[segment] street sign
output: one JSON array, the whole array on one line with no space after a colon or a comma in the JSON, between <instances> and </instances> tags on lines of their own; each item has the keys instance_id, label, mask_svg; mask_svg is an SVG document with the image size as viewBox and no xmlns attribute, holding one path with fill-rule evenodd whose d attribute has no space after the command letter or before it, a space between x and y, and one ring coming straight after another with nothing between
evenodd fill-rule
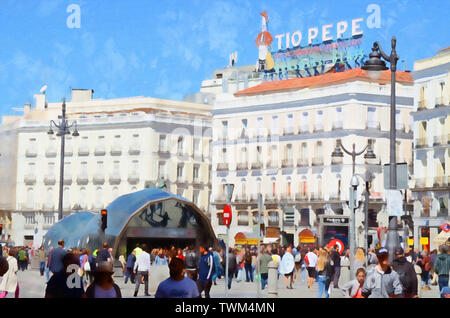
<instances>
[{"instance_id":1,"label":"street sign","mask_svg":"<svg viewBox=\"0 0 450 318\"><path fill-rule=\"evenodd\" d=\"M331 248L335 247L334 246L334 245L338 245L339 250L338 250L341 255L344 249L344 244L341 240L337 239L332 239L334 240L331 240L327 246Z\"/></svg>"},{"instance_id":2,"label":"street sign","mask_svg":"<svg viewBox=\"0 0 450 318\"><path fill-rule=\"evenodd\" d=\"M229 226L231 223L232 215L232 211L231 206L227 204L227 205L224 206L223 215L223 223L227 226Z\"/></svg>"},{"instance_id":3,"label":"street sign","mask_svg":"<svg viewBox=\"0 0 450 318\"><path fill-rule=\"evenodd\" d=\"M389 216L393 216L400 217L404 214L403 211L403 197L400 191L398 190L386 190L387 211L388 215Z\"/></svg>"},{"instance_id":4,"label":"street sign","mask_svg":"<svg viewBox=\"0 0 450 318\"><path fill-rule=\"evenodd\" d=\"M408 167L406 163L399 163L396 165L397 173L397 186L395 190L399 190L408 189ZM385 164L383 168L384 180L384 188L386 189L390 189L390 164Z\"/></svg>"},{"instance_id":5,"label":"street sign","mask_svg":"<svg viewBox=\"0 0 450 318\"><path fill-rule=\"evenodd\" d=\"M450 223L446 223L440 227L443 231L448 232L450 231Z\"/></svg>"}]
</instances>

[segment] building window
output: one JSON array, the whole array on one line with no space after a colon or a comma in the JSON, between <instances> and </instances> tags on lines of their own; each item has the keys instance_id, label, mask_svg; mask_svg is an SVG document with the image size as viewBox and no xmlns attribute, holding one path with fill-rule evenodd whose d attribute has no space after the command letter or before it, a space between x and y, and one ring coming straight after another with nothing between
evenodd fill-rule
<instances>
[{"instance_id":1,"label":"building window","mask_svg":"<svg viewBox=\"0 0 450 318\"><path fill-rule=\"evenodd\" d=\"M228 121L222 121L222 138L225 139L228 137Z\"/></svg>"},{"instance_id":2,"label":"building window","mask_svg":"<svg viewBox=\"0 0 450 318\"><path fill-rule=\"evenodd\" d=\"M55 216L53 215L45 215L44 218L44 224L47 225L53 225L55 221Z\"/></svg>"},{"instance_id":3,"label":"building window","mask_svg":"<svg viewBox=\"0 0 450 318\"><path fill-rule=\"evenodd\" d=\"M304 112L301 117L301 121L300 126L301 124L300 131L303 133L307 133L309 132L309 128L308 113L306 112Z\"/></svg>"},{"instance_id":4,"label":"building window","mask_svg":"<svg viewBox=\"0 0 450 318\"><path fill-rule=\"evenodd\" d=\"M367 112L367 128L378 129L379 124L378 123L376 117L376 108L372 107L368 107Z\"/></svg>"},{"instance_id":5,"label":"building window","mask_svg":"<svg viewBox=\"0 0 450 318\"><path fill-rule=\"evenodd\" d=\"M27 191L26 208L29 209L33 209L34 207L34 190L33 188L29 188Z\"/></svg>"},{"instance_id":6,"label":"building window","mask_svg":"<svg viewBox=\"0 0 450 318\"><path fill-rule=\"evenodd\" d=\"M238 213L238 225L241 226L248 226L249 222L249 213L246 211L242 211Z\"/></svg>"},{"instance_id":7,"label":"building window","mask_svg":"<svg viewBox=\"0 0 450 318\"><path fill-rule=\"evenodd\" d=\"M36 224L35 219L35 215L33 214L31 215L25 215L25 224L27 225L31 225Z\"/></svg>"},{"instance_id":8,"label":"building window","mask_svg":"<svg viewBox=\"0 0 450 318\"><path fill-rule=\"evenodd\" d=\"M279 226L279 213L274 211L268 213L268 225L271 226Z\"/></svg>"},{"instance_id":9,"label":"building window","mask_svg":"<svg viewBox=\"0 0 450 318\"><path fill-rule=\"evenodd\" d=\"M310 210L308 209L301 209L300 212L300 225L303 226L309 226L310 224L310 219L309 221L310 215Z\"/></svg>"},{"instance_id":10,"label":"building window","mask_svg":"<svg viewBox=\"0 0 450 318\"><path fill-rule=\"evenodd\" d=\"M263 119L262 117L258 117L257 120L257 133L258 137L262 137L263 136L263 132L264 128Z\"/></svg>"},{"instance_id":11,"label":"building window","mask_svg":"<svg viewBox=\"0 0 450 318\"><path fill-rule=\"evenodd\" d=\"M294 127L293 120L293 114L288 114L287 117L286 134L293 134Z\"/></svg>"},{"instance_id":12,"label":"building window","mask_svg":"<svg viewBox=\"0 0 450 318\"><path fill-rule=\"evenodd\" d=\"M218 226L219 225L225 225L223 221L223 213L217 213Z\"/></svg>"},{"instance_id":13,"label":"building window","mask_svg":"<svg viewBox=\"0 0 450 318\"><path fill-rule=\"evenodd\" d=\"M183 137L179 136L181 137L178 137L177 146L177 150L178 154L183 154L183 145L184 141Z\"/></svg>"},{"instance_id":14,"label":"building window","mask_svg":"<svg viewBox=\"0 0 450 318\"><path fill-rule=\"evenodd\" d=\"M272 125L271 134L274 135L279 135L279 129L278 116L273 116L272 119Z\"/></svg>"},{"instance_id":15,"label":"building window","mask_svg":"<svg viewBox=\"0 0 450 318\"><path fill-rule=\"evenodd\" d=\"M181 179L183 176L183 174L184 164L178 164L177 167L177 178Z\"/></svg>"},{"instance_id":16,"label":"building window","mask_svg":"<svg viewBox=\"0 0 450 318\"><path fill-rule=\"evenodd\" d=\"M200 143L200 139L198 138L194 138L194 155L199 155L201 154Z\"/></svg>"},{"instance_id":17,"label":"building window","mask_svg":"<svg viewBox=\"0 0 450 318\"><path fill-rule=\"evenodd\" d=\"M200 166L198 165L194 165L193 176L194 180L199 180L199 176Z\"/></svg>"},{"instance_id":18,"label":"building window","mask_svg":"<svg viewBox=\"0 0 450 318\"><path fill-rule=\"evenodd\" d=\"M158 176L161 180L161 178L165 178L166 176L166 166L165 162L159 162L158 171Z\"/></svg>"},{"instance_id":19,"label":"building window","mask_svg":"<svg viewBox=\"0 0 450 318\"><path fill-rule=\"evenodd\" d=\"M164 135L160 135L159 138L159 151L161 152L165 152L166 150L166 136Z\"/></svg>"}]
</instances>

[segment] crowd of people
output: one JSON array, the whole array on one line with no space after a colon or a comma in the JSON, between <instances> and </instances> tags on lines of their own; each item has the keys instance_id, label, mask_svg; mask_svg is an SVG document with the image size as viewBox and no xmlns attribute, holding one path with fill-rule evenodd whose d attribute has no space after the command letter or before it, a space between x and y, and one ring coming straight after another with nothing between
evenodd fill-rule
<instances>
[{"instance_id":1,"label":"crowd of people","mask_svg":"<svg viewBox=\"0 0 450 318\"><path fill-rule=\"evenodd\" d=\"M338 246L309 247L273 246L269 244L262 246L259 254L256 247L249 246L229 248L227 288L231 290L232 282L260 282L261 291L268 287L269 265L272 261L278 267L278 278L283 277L286 289L293 289L294 282L299 279L310 289L317 282L318 291L317 298L329 298L331 293L340 292L351 298L386 298L393 297L418 298L421 289L430 289L429 284L438 285L442 297L449 294L448 279L450 268L450 244L441 245L438 251L431 252L397 248L392 264L388 263L389 253L385 248L371 249L366 254L363 248L358 248L354 258L355 278L339 287L341 268L349 265L349 250L344 251L341 256ZM45 292L45 298L122 298L120 287L114 282L114 253L107 243L92 252L88 249L65 249L63 240L59 240L57 248L51 248L47 254L42 246L34 255L34 251L25 247L3 249L2 254L7 256L0 259L0 276L3 276L0 286L0 298L4 298L9 293L14 293L15 297L19 298L19 286L17 275L18 270L26 270L33 256L38 257L40 276L46 274L47 286ZM144 294L149 297L149 277L154 266L164 266L168 267L170 277L158 284L155 297L168 298L210 297L211 286L217 284L217 280L225 276L226 264L226 254L223 248L214 249L206 246L179 248L155 248L151 250L146 244L138 244L127 257L120 255L116 263L121 263L125 284L129 282L135 285L133 296L137 297L140 285L144 283ZM73 281L72 285L68 287L68 281Z\"/></svg>"}]
</instances>

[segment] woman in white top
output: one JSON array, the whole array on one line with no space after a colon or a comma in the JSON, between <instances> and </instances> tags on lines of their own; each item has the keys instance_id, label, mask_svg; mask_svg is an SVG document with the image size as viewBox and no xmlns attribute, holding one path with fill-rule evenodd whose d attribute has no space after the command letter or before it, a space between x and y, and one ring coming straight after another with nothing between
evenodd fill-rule
<instances>
[{"instance_id":1,"label":"woman in white top","mask_svg":"<svg viewBox=\"0 0 450 318\"><path fill-rule=\"evenodd\" d=\"M280 265L280 273L284 275L287 289L293 289L292 285L293 283L294 266L295 266L294 258L292 254L292 248L290 245L286 250L286 251L281 260ZM289 283L289 279L290 277L290 281Z\"/></svg>"},{"instance_id":2,"label":"woman in white top","mask_svg":"<svg viewBox=\"0 0 450 318\"><path fill-rule=\"evenodd\" d=\"M19 290L18 279L16 274L18 270L18 265L17 260L15 256L17 252L15 248L11 248L9 252L9 256L7 258L8 265L9 269L8 270L3 277L2 281L0 285L0 289L3 293L0 293L0 298L5 298L6 294L14 292L15 294L15 298L19 298Z\"/></svg>"}]
</instances>

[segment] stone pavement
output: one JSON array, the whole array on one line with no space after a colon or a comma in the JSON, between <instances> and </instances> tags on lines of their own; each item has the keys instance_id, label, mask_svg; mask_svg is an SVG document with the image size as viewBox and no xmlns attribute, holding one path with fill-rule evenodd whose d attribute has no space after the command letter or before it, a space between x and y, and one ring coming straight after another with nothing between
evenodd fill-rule
<instances>
[{"instance_id":1,"label":"stone pavement","mask_svg":"<svg viewBox=\"0 0 450 318\"><path fill-rule=\"evenodd\" d=\"M38 270L29 270L23 272L19 271L18 273L20 292L20 298L44 298L46 283L45 276L41 277ZM280 277L278 284L278 296L281 298L317 298L318 286L315 282L310 290L308 289L306 283L301 281L299 274L294 284L294 289L287 289L284 284L284 277ZM233 279L232 287L228 294L228 298L256 298L257 294L257 290L256 283L237 282ZM115 280L120 287L122 292L122 296L128 298L133 297L134 289L135 286L129 283L124 285L124 277L117 277ZM211 294L211 298L225 298L224 279L219 279L216 285L212 285ZM431 286L431 290L427 291L422 291L422 298L439 298L439 291L438 286ZM330 298L344 298L345 296L342 291L333 290ZM144 297L144 286L141 284L138 297ZM260 298L267 298L267 287L261 294ZM345 276L341 275L341 284L345 283ZM7 299L15 296L12 294L8 294ZM152 295L148 298L151 298L155 295Z\"/></svg>"}]
</instances>

